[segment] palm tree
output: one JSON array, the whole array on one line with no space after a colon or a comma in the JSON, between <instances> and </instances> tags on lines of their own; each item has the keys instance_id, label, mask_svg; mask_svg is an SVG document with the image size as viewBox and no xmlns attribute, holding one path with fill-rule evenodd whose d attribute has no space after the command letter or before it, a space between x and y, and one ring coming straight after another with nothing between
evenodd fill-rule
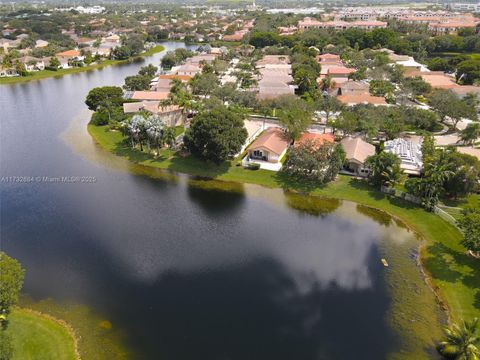
<instances>
[{"instance_id":1,"label":"palm tree","mask_svg":"<svg viewBox=\"0 0 480 360\"><path fill-rule=\"evenodd\" d=\"M155 114L149 116L148 121L148 126L146 130L148 140L151 140L156 147L157 151L157 156L161 155L160 154L160 148L163 143L164 131L165 125L161 118Z\"/></svg>"},{"instance_id":2,"label":"palm tree","mask_svg":"<svg viewBox=\"0 0 480 360\"><path fill-rule=\"evenodd\" d=\"M439 344L437 348L440 354L446 358L458 360L480 360L480 335L478 332L478 318L474 318L473 320L463 322L462 326L454 325L450 328L445 328L446 339Z\"/></svg>"},{"instance_id":3,"label":"palm tree","mask_svg":"<svg viewBox=\"0 0 480 360\"><path fill-rule=\"evenodd\" d=\"M467 125L467 126L461 133L460 135L461 139L465 144L472 145L476 140L476 139L480 138L480 124L478 123L471 123Z\"/></svg>"},{"instance_id":4,"label":"palm tree","mask_svg":"<svg viewBox=\"0 0 480 360\"><path fill-rule=\"evenodd\" d=\"M176 136L175 128L173 127L168 127L164 129L163 138L164 143L168 145L171 149L175 144Z\"/></svg>"}]
</instances>

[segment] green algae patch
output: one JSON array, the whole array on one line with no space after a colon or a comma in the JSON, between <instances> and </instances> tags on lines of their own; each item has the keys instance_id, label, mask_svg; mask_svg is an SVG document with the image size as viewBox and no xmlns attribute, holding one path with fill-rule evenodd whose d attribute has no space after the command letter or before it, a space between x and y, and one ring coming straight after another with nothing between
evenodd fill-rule
<instances>
[{"instance_id":1,"label":"green algae patch","mask_svg":"<svg viewBox=\"0 0 480 360\"><path fill-rule=\"evenodd\" d=\"M61 320L69 324L73 330L78 340L78 352L82 360L108 360L113 359L124 360L132 358L132 354L126 347L127 340L126 331L119 328L114 323L95 313L89 308L83 305L75 304L60 304L50 299L39 301L35 301L25 296L21 300L21 305L35 311ZM57 359L57 357L52 357L44 359Z\"/></svg>"}]
</instances>

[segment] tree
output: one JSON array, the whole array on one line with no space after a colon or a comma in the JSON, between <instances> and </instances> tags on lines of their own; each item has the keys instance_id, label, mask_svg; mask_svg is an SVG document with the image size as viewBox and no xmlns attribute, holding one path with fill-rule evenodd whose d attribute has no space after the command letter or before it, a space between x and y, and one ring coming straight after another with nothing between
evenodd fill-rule
<instances>
[{"instance_id":1,"label":"tree","mask_svg":"<svg viewBox=\"0 0 480 360\"><path fill-rule=\"evenodd\" d=\"M50 59L48 67L48 71L49 70L57 71L58 69L61 65L60 61L54 56Z\"/></svg>"},{"instance_id":2,"label":"tree","mask_svg":"<svg viewBox=\"0 0 480 360\"><path fill-rule=\"evenodd\" d=\"M455 324L450 328L445 328L446 340L442 341L437 347L437 349L441 355L448 359L467 360L478 360L480 357L480 337L478 331L478 319L476 317L470 321L464 321L461 326Z\"/></svg>"},{"instance_id":3,"label":"tree","mask_svg":"<svg viewBox=\"0 0 480 360\"><path fill-rule=\"evenodd\" d=\"M290 102L291 106L288 108L280 109L279 114L279 119L281 123L285 126L285 135L288 140L293 141L299 138L301 135L308 127L311 123L312 119L312 114L307 105L302 99L298 99Z\"/></svg>"},{"instance_id":4,"label":"tree","mask_svg":"<svg viewBox=\"0 0 480 360\"><path fill-rule=\"evenodd\" d=\"M112 86L106 86L102 87L97 87L90 90L86 98L85 103L91 111L96 111L100 106L107 107L111 105L121 105L123 102L123 91L120 87Z\"/></svg>"},{"instance_id":5,"label":"tree","mask_svg":"<svg viewBox=\"0 0 480 360\"><path fill-rule=\"evenodd\" d=\"M191 127L186 132L184 138L184 143L187 149L193 154L205 160L209 160L219 164L224 161L231 158L240 151L248 136L247 131L244 126L244 119L241 114L230 109L223 105L219 105L208 111L204 111L198 114L192 121Z\"/></svg>"},{"instance_id":6,"label":"tree","mask_svg":"<svg viewBox=\"0 0 480 360\"><path fill-rule=\"evenodd\" d=\"M4 331L0 331L0 360L9 360L13 358L14 350L13 344L12 341L11 336Z\"/></svg>"},{"instance_id":7,"label":"tree","mask_svg":"<svg viewBox=\"0 0 480 360\"><path fill-rule=\"evenodd\" d=\"M143 51L144 47L144 39L142 35L138 34L132 34L122 42L122 45L125 46L130 49L131 53L131 55L136 55Z\"/></svg>"},{"instance_id":8,"label":"tree","mask_svg":"<svg viewBox=\"0 0 480 360\"><path fill-rule=\"evenodd\" d=\"M268 32L266 32L254 31L250 37L249 43L255 47L258 48L263 48L269 46L275 45L281 42L281 37L276 33L272 31Z\"/></svg>"},{"instance_id":9,"label":"tree","mask_svg":"<svg viewBox=\"0 0 480 360\"><path fill-rule=\"evenodd\" d=\"M432 89L431 85L423 80L423 78L419 76L415 77L413 77L405 78L402 83L402 88L409 96L414 97L428 94Z\"/></svg>"},{"instance_id":10,"label":"tree","mask_svg":"<svg viewBox=\"0 0 480 360\"><path fill-rule=\"evenodd\" d=\"M472 84L480 78L480 60L474 59L470 59L460 62L457 66L457 73L456 71L457 81L458 81L464 84Z\"/></svg>"},{"instance_id":11,"label":"tree","mask_svg":"<svg viewBox=\"0 0 480 360\"><path fill-rule=\"evenodd\" d=\"M476 116L476 111L474 107L470 104L466 102L459 98L456 94L449 90L436 89L432 93L430 99L430 103L437 112L444 123L447 117L452 121L453 125L453 129L455 130L458 123L461 119L469 117L475 120Z\"/></svg>"},{"instance_id":12,"label":"tree","mask_svg":"<svg viewBox=\"0 0 480 360\"><path fill-rule=\"evenodd\" d=\"M130 91L149 90L150 88L151 77L148 75L134 75L132 76L127 76L125 79L125 83L123 87L125 89Z\"/></svg>"},{"instance_id":13,"label":"tree","mask_svg":"<svg viewBox=\"0 0 480 360\"><path fill-rule=\"evenodd\" d=\"M305 141L290 149L286 161L281 170L283 173L301 180L307 180L325 183L334 180L345 160L345 153L340 144L334 144L327 142L320 143L313 141Z\"/></svg>"},{"instance_id":14,"label":"tree","mask_svg":"<svg viewBox=\"0 0 480 360\"><path fill-rule=\"evenodd\" d=\"M480 160L473 156L466 154L462 154L452 147L445 150L444 151L443 161L445 165L452 173L450 177L443 183L444 191L451 197L457 198L460 196L467 196L468 194L476 192L480 187L478 180L480 177Z\"/></svg>"},{"instance_id":15,"label":"tree","mask_svg":"<svg viewBox=\"0 0 480 360\"><path fill-rule=\"evenodd\" d=\"M5 252L0 252L0 314L7 314L10 312L10 308L17 303L20 291L23 285L25 272L20 263L16 260L10 257Z\"/></svg>"},{"instance_id":16,"label":"tree","mask_svg":"<svg viewBox=\"0 0 480 360\"><path fill-rule=\"evenodd\" d=\"M384 80L371 80L369 89L370 93L374 96L379 96L384 97L384 96L393 94L395 87L391 82Z\"/></svg>"},{"instance_id":17,"label":"tree","mask_svg":"<svg viewBox=\"0 0 480 360\"><path fill-rule=\"evenodd\" d=\"M112 57L117 60L125 60L129 58L132 54L132 50L127 46L124 45L116 47L112 50Z\"/></svg>"},{"instance_id":18,"label":"tree","mask_svg":"<svg viewBox=\"0 0 480 360\"><path fill-rule=\"evenodd\" d=\"M149 76L147 77L153 78L157 72L158 71L158 67L154 66L153 64L149 64L149 65L141 67L141 68L138 73L140 75Z\"/></svg>"},{"instance_id":19,"label":"tree","mask_svg":"<svg viewBox=\"0 0 480 360\"><path fill-rule=\"evenodd\" d=\"M200 95L205 97L211 95L214 90L219 86L217 76L212 73L201 73L196 75L191 79L190 84L192 89L192 93L196 95Z\"/></svg>"},{"instance_id":20,"label":"tree","mask_svg":"<svg viewBox=\"0 0 480 360\"><path fill-rule=\"evenodd\" d=\"M349 135L353 133L358 127L359 121L357 114L351 111L343 111L337 118L335 121L335 128L342 130L344 135Z\"/></svg>"},{"instance_id":21,"label":"tree","mask_svg":"<svg viewBox=\"0 0 480 360\"><path fill-rule=\"evenodd\" d=\"M370 180L374 185L381 186L387 186L392 187L402 179L402 171L400 167L400 160L395 154L386 152L381 152L380 154L369 156L366 160L366 164L370 167L371 171Z\"/></svg>"},{"instance_id":22,"label":"tree","mask_svg":"<svg viewBox=\"0 0 480 360\"><path fill-rule=\"evenodd\" d=\"M317 111L325 112L324 113L326 122L328 123L332 115L342 110L344 106L343 105L336 97L332 96L325 96L319 98L315 100L314 106Z\"/></svg>"},{"instance_id":23,"label":"tree","mask_svg":"<svg viewBox=\"0 0 480 360\"><path fill-rule=\"evenodd\" d=\"M463 230L463 235L462 244L469 250L478 255L480 255L480 209L472 207L466 209L462 211L462 216L458 222L459 227Z\"/></svg>"},{"instance_id":24,"label":"tree","mask_svg":"<svg viewBox=\"0 0 480 360\"><path fill-rule=\"evenodd\" d=\"M480 138L480 123L469 123L465 129L460 133L460 137L462 141L463 142L468 145L473 145L474 142L479 138Z\"/></svg>"}]
</instances>

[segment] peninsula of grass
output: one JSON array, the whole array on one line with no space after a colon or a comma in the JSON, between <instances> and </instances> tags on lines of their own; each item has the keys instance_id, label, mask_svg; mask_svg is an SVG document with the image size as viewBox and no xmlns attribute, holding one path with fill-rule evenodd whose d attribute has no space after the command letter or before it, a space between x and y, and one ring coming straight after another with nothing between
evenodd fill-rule
<instances>
[{"instance_id":1,"label":"peninsula of grass","mask_svg":"<svg viewBox=\"0 0 480 360\"><path fill-rule=\"evenodd\" d=\"M426 273L441 302L442 307L446 310L452 320L469 319L480 316L480 261L468 256L465 249L460 245L461 233L455 226L418 206L398 198L388 196L364 182L341 174L336 181L324 186L313 186L290 180L277 173L264 170L249 170L242 167L238 159L218 165L204 162L191 156L183 157L178 153L168 149L162 150L159 157L154 157L138 150L131 149L120 132L110 130L108 126L100 126L88 125L88 131L96 142L105 149L142 166L173 171L216 180L256 184L273 188L281 188L311 195L352 201L384 211L399 219L412 230L419 234L424 241L421 251L421 260Z\"/></svg>"},{"instance_id":2,"label":"peninsula of grass","mask_svg":"<svg viewBox=\"0 0 480 360\"><path fill-rule=\"evenodd\" d=\"M14 355L12 360L26 360L30 359L39 360L76 360L80 359L76 350L76 342L73 332L67 324L52 317L27 309L15 308L9 316L9 326L7 331L12 337L14 349Z\"/></svg>"},{"instance_id":3,"label":"peninsula of grass","mask_svg":"<svg viewBox=\"0 0 480 360\"><path fill-rule=\"evenodd\" d=\"M27 76L4 77L0 78L0 85L5 84L12 84L21 83L53 77L60 77L66 75L101 69L108 66L125 64L134 61L139 57L145 57L154 55L154 54L162 51L165 49L162 45L158 45L132 58L125 60L105 60L99 63L81 67L76 67L68 69L60 69L56 71L48 70L44 70L31 73Z\"/></svg>"}]
</instances>

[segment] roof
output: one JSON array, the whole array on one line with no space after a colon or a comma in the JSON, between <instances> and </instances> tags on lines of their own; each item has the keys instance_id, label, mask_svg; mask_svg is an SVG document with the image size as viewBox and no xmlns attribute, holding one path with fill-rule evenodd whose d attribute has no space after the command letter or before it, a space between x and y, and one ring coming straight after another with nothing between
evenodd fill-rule
<instances>
[{"instance_id":1,"label":"roof","mask_svg":"<svg viewBox=\"0 0 480 360\"><path fill-rule=\"evenodd\" d=\"M319 146L323 144L324 142L328 142L333 143L335 138L333 134L331 133L316 133L306 132L301 135L300 139L295 142L295 146L298 146L308 141L311 141L315 143L315 145Z\"/></svg>"},{"instance_id":2,"label":"roof","mask_svg":"<svg viewBox=\"0 0 480 360\"><path fill-rule=\"evenodd\" d=\"M345 151L347 160L354 160L360 163L364 163L367 157L375 154L375 147L372 145L364 141L360 138L347 137L341 140L341 145Z\"/></svg>"},{"instance_id":3,"label":"roof","mask_svg":"<svg viewBox=\"0 0 480 360\"><path fill-rule=\"evenodd\" d=\"M264 148L273 153L280 155L287 149L288 145L288 141L284 137L284 133L282 129L277 127L271 127L265 131L250 145L249 149L252 150L256 148Z\"/></svg>"},{"instance_id":4,"label":"roof","mask_svg":"<svg viewBox=\"0 0 480 360\"><path fill-rule=\"evenodd\" d=\"M163 100L168 98L169 94L169 92L151 91L134 91L132 96L131 99L138 100Z\"/></svg>"},{"instance_id":5,"label":"roof","mask_svg":"<svg viewBox=\"0 0 480 360\"><path fill-rule=\"evenodd\" d=\"M348 81L346 82L341 84L341 89L350 90L363 90L367 91L369 88L369 84L363 82L355 81Z\"/></svg>"},{"instance_id":6,"label":"roof","mask_svg":"<svg viewBox=\"0 0 480 360\"><path fill-rule=\"evenodd\" d=\"M347 75L355 72L356 70L351 68L341 67L333 67L329 69L328 70L328 74L335 75L342 75L346 74Z\"/></svg>"},{"instance_id":7,"label":"roof","mask_svg":"<svg viewBox=\"0 0 480 360\"><path fill-rule=\"evenodd\" d=\"M188 81L193 77L189 75L165 74L161 74L163 75L159 75L159 79L178 79L184 81Z\"/></svg>"},{"instance_id":8,"label":"roof","mask_svg":"<svg viewBox=\"0 0 480 360\"><path fill-rule=\"evenodd\" d=\"M124 103L123 106L124 113L134 113L138 112L142 110L148 111L157 114L162 113L166 113L179 110L181 108L176 105L169 105L164 107L160 106L160 101L142 101L140 102Z\"/></svg>"},{"instance_id":9,"label":"roof","mask_svg":"<svg viewBox=\"0 0 480 360\"><path fill-rule=\"evenodd\" d=\"M56 54L56 56L69 57L76 57L81 55L80 51L78 50L66 50L68 51L61 52Z\"/></svg>"},{"instance_id":10,"label":"roof","mask_svg":"<svg viewBox=\"0 0 480 360\"><path fill-rule=\"evenodd\" d=\"M343 103L348 105L361 104L386 105L387 104L385 100L386 99L382 97L372 96L368 94L357 94L353 95L347 94L349 95L341 95L336 98Z\"/></svg>"},{"instance_id":11,"label":"roof","mask_svg":"<svg viewBox=\"0 0 480 360\"><path fill-rule=\"evenodd\" d=\"M340 60L340 56L339 55L327 53L328 54L323 54L318 56L319 59L324 60Z\"/></svg>"}]
</instances>

